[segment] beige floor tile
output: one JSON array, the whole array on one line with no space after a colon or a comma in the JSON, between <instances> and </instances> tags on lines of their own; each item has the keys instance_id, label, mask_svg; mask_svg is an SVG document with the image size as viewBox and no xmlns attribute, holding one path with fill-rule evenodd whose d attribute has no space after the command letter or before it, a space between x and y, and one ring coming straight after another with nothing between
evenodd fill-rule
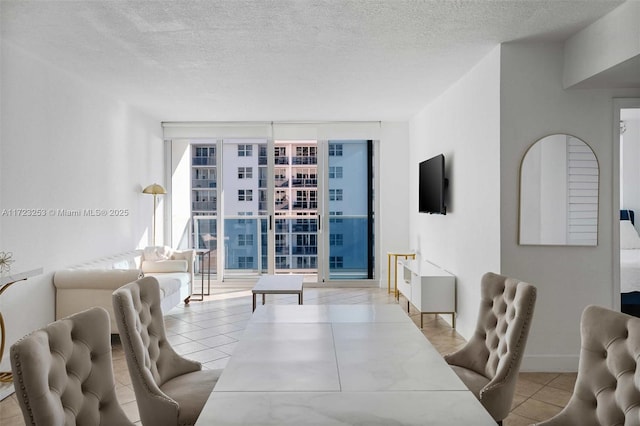
<instances>
[{"instance_id":1,"label":"beige floor tile","mask_svg":"<svg viewBox=\"0 0 640 426\"><path fill-rule=\"evenodd\" d=\"M14 416L9 418L3 419L1 419L0 424L2 424L2 426L25 426L25 423L21 414L18 416ZM2 404L0 401L0 405Z\"/></svg>"},{"instance_id":2,"label":"beige floor tile","mask_svg":"<svg viewBox=\"0 0 640 426\"><path fill-rule=\"evenodd\" d=\"M563 407L568 403L573 393L567 391L549 386L546 386L541 389L532 396L531 395L531 399Z\"/></svg>"},{"instance_id":3,"label":"beige floor tile","mask_svg":"<svg viewBox=\"0 0 640 426\"><path fill-rule=\"evenodd\" d=\"M511 406L511 411L513 411L517 406L521 404L529 398L526 397L521 395L515 394L514 395Z\"/></svg>"},{"instance_id":4,"label":"beige floor tile","mask_svg":"<svg viewBox=\"0 0 640 426\"><path fill-rule=\"evenodd\" d=\"M549 382L548 386L554 387L560 389L571 392L573 392L574 387L577 376L577 373L561 373L558 377Z\"/></svg>"},{"instance_id":5,"label":"beige floor tile","mask_svg":"<svg viewBox=\"0 0 640 426\"><path fill-rule=\"evenodd\" d=\"M530 397L544 387L544 385L527 380L523 379L519 379L516 384L515 393L522 396Z\"/></svg>"},{"instance_id":6,"label":"beige floor tile","mask_svg":"<svg viewBox=\"0 0 640 426\"><path fill-rule=\"evenodd\" d=\"M546 385L560 375L560 373L554 373L532 372L523 372L519 374L519 378L532 382L541 384Z\"/></svg>"},{"instance_id":7,"label":"beige floor tile","mask_svg":"<svg viewBox=\"0 0 640 426\"><path fill-rule=\"evenodd\" d=\"M120 385L116 385L116 395L120 405L131 402L136 400L135 393L131 386Z\"/></svg>"},{"instance_id":8,"label":"beige floor tile","mask_svg":"<svg viewBox=\"0 0 640 426\"><path fill-rule=\"evenodd\" d=\"M561 407L532 399L528 399L513 410L512 413L516 414L520 416L538 421L546 420L554 416L562 410L562 407Z\"/></svg>"},{"instance_id":9,"label":"beige floor tile","mask_svg":"<svg viewBox=\"0 0 640 426\"><path fill-rule=\"evenodd\" d=\"M116 383L116 384L125 385L130 385L132 384L130 375L129 374L128 370L121 370L119 371L114 371L114 375Z\"/></svg>"},{"instance_id":10,"label":"beige floor tile","mask_svg":"<svg viewBox=\"0 0 640 426\"><path fill-rule=\"evenodd\" d=\"M0 402L0 425L5 426L24 426L25 424L23 419L22 412L16 398L14 393L14 395L11 395Z\"/></svg>"}]
</instances>

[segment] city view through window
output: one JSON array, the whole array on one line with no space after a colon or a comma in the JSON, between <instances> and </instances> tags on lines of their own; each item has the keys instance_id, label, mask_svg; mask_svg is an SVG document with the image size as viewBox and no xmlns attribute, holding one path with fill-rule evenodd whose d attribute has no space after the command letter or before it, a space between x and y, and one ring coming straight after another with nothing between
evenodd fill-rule
<instances>
[{"instance_id":1,"label":"city view through window","mask_svg":"<svg viewBox=\"0 0 640 426\"><path fill-rule=\"evenodd\" d=\"M373 238L371 142L363 140L328 141L320 144L316 141L273 141L273 156L268 156L267 140L226 140L194 143L191 150L191 196L192 238L194 249L212 251L208 265L212 274L224 274L224 278L248 276L268 272L270 263L274 273L291 273L317 275L319 279L372 279L373 267ZM217 265L222 261L223 269Z\"/></svg>"}]
</instances>

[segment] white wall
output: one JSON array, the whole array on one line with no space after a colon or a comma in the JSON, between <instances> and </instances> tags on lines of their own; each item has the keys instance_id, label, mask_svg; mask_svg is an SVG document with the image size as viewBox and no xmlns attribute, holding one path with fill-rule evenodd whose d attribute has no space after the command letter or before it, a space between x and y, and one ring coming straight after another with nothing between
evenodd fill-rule
<instances>
[{"instance_id":1,"label":"white wall","mask_svg":"<svg viewBox=\"0 0 640 426\"><path fill-rule=\"evenodd\" d=\"M8 329L7 345L31 330L54 320L54 292L51 279L53 271L77 263L130 250L147 244L152 220L152 197L141 193L143 187L153 182L163 183L163 150L160 123L99 91L99 86L84 84L70 75L32 57L18 48L3 42L1 53L1 108L0 209L45 209L46 217L0 216L0 250L12 251L16 262L11 266L14 273L43 266L45 274L14 286L1 295L0 304ZM124 216L89 217L82 213L83 209L120 209L128 211ZM50 212L59 209L80 210L80 216L61 217ZM0 370L8 369L8 358L4 358ZM162 209L160 205L158 222L162 223Z\"/></svg>"},{"instance_id":2,"label":"white wall","mask_svg":"<svg viewBox=\"0 0 640 426\"><path fill-rule=\"evenodd\" d=\"M530 282L538 287L538 298L535 316L522 369L533 371L576 371L580 344L579 326L580 314L587 304L597 304L612 308L614 295L613 290L613 247L612 242L613 212L618 210L613 205L613 101L616 96L638 96L640 90L563 90L562 83L563 62L563 47L559 44L543 44L510 43L502 45L500 139L501 177L500 181L501 191L500 213L501 219L501 264L503 273ZM598 245L594 247L519 246L517 242L518 218L518 178L521 159L530 145L541 137L555 133L572 134L589 144L594 151L600 165L600 184Z\"/></svg>"},{"instance_id":3,"label":"white wall","mask_svg":"<svg viewBox=\"0 0 640 426\"><path fill-rule=\"evenodd\" d=\"M189 140L174 140L165 142L169 145L168 154L170 156L171 166L169 196L166 201L171 204L170 213L171 221L170 225L171 229L167 244L175 248L186 249L190 246L191 205L192 199L190 191L173 191L174 188L191 188L191 166L192 164L190 144Z\"/></svg>"},{"instance_id":4,"label":"white wall","mask_svg":"<svg viewBox=\"0 0 640 426\"><path fill-rule=\"evenodd\" d=\"M500 48L497 47L461 79L410 121L410 152L408 164L409 176L410 248L418 250L421 259L430 261L454 274L457 281L458 332L466 338L471 336L476 323L480 294L480 278L486 271L500 272L500 136L499 129L500 107ZM445 159L446 175L449 180L447 215L418 214L417 196L418 192L418 162L443 152Z\"/></svg>"},{"instance_id":5,"label":"white wall","mask_svg":"<svg viewBox=\"0 0 640 426\"><path fill-rule=\"evenodd\" d=\"M417 196L417 191L411 193L410 172L407 166L409 155L409 124L404 122L382 122L381 128L379 149L376 153L379 164L379 172L376 178L379 185L378 197L376 200L378 211L376 215L377 227L376 255L381 287L387 287L387 252L403 252L412 248L409 237L410 233L409 220L411 213L411 205L410 200ZM415 211L417 211L417 200L414 200ZM393 281L393 264L391 268Z\"/></svg>"},{"instance_id":6,"label":"white wall","mask_svg":"<svg viewBox=\"0 0 640 426\"><path fill-rule=\"evenodd\" d=\"M600 73L634 58L640 57L640 1L626 1L625 3L587 27L572 36L566 43L565 48L563 76L564 87L570 87L578 84Z\"/></svg>"}]
</instances>

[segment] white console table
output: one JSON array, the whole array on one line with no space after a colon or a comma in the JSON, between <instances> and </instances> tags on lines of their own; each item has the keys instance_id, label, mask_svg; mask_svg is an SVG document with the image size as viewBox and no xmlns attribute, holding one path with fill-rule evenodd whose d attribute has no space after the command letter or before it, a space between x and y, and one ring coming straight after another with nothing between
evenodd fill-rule
<instances>
[{"instance_id":1,"label":"white console table","mask_svg":"<svg viewBox=\"0 0 640 426\"><path fill-rule=\"evenodd\" d=\"M420 313L420 327L423 328L423 314L452 314L452 326L455 330L456 310L456 293L455 276L433 264L427 261L407 260L401 260L403 279L398 282L398 292L397 298L398 302L400 292L407 300L407 312L412 304Z\"/></svg>"}]
</instances>

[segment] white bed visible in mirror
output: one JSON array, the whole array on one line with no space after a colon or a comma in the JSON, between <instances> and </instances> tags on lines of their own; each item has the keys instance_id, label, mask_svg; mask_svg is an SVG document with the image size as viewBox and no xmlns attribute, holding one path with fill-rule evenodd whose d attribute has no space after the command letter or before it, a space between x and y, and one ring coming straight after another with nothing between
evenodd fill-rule
<instances>
[{"instance_id":1,"label":"white bed visible in mirror","mask_svg":"<svg viewBox=\"0 0 640 426\"><path fill-rule=\"evenodd\" d=\"M621 283L620 287L621 293L630 293L636 291L640 292L640 237L630 220L620 220L620 243Z\"/></svg>"},{"instance_id":2,"label":"white bed visible in mirror","mask_svg":"<svg viewBox=\"0 0 640 426\"><path fill-rule=\"evenodd\" d=\"M621 310L626 313L640 317L640 253L638 231L640 227L637 214L640 210L640 161L640 98L638 99L619 99L615 101L617 115L616 113L614 124L619 132L619 166L620 246L620 276Z\"/></svg>"},{"instance_id":3,"label":"white bed visible in mirror","mask_svg":"<svg viewBox=\"0 0 640 426\"><path fill-rule=\"evenodd\" d=\"M622 312L638 316L640 313L640 237L635 227L633 222L635 214L633 210L621 210L620 231L620 278L621 308Z\"/></svg>"}]
</instances>

